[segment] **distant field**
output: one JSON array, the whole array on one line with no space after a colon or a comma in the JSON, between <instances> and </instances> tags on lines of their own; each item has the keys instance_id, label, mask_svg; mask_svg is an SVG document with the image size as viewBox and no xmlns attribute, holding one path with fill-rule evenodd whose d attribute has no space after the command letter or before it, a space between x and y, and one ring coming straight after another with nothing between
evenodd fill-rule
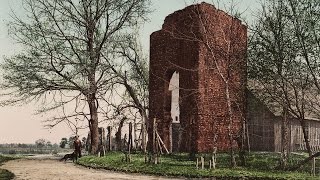
<instances>
[{"instance_id":1,"label":"distant field","mask_svg":"<svg viewBox=\"0 0 320 180\"><path fill-rule=\"evenodd\" d=\"M52 148L20 148L4 147L0 147L0 154L9 154L13 155L16 154L50 154L65 153L73 151L73 149Z\"/></svg>"}]
</instances>

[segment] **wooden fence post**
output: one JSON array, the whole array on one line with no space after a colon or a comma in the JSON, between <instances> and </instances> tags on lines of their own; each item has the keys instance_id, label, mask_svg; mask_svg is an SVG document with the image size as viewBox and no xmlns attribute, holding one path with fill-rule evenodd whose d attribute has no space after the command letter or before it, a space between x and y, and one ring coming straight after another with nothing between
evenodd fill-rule
<instances>
[{"instance_id":1,"label":"wooden fence post","mask_svg":"<svg viewBox=\"0 0 320 180\"><path fill-rule=\"evenodd\" d=\"M216 154L217 148L215 147L213 151L212 157L211 162L212 160L212 168L215 169L216 169Z\"/></svg>"},{"instance_id":2,"label":"wooden fence post","mask_svg":"<svg viewBox=\"0 0 320 180\"><path fill-rule=\"evenodd\" d=\"M146 152L146 130L144 122L143 122L141 126L141 129L142 133L141 131L142 138L141 147L142 145L142 150L145 154Z\"/></svg>"},{"instance_id":3,"label":"wooden fence post","mask_svg":"<svg viewBox=\"0 0 320 180\"><path fill-rule=\"evenodd\" d=\"M316 160L314 157L312 160L312 176L315 176L316 174Z\"/></svg>"},{"instance_id":4,"label":"wooden fence post","mask_svg":"<svg viewBox=\"0 0 320 180\"><path fill-rule=\"evenodd\" d=\"M204 158L205 157L201 156L201 169L204 169Z\"/></svg>"},{"instance_id":5,"label":"wooden fence post","mask_svg":"<svg viewBox=\"0 0 320 180\"><path fill-rule=\"evenodd\" d=\"M129 125L129 135L128 144L128 148L127 146L128 151L132 149L133 143L133 141L132 136L133 138L132 134L132 130L133 126L132 128L132 122L130 122Z\"/></svg>"},{"instance_id":6,"label":"wooden fence post","mask_svg":"<svg viewBox=\"0 0 320 180\"><path fill-rule=\"evenodd\" d=\"M152 137L153 141L152 139L153 143L153 158L154 164L157 164L157 154L156 156L157 152L157 141L156 132L157 128L156 130L157 127L156 122L156 118L154 118L153 121L153 139Z\"/></svg>"},{"instance_id":7,"label":"wooden fence post","mask_svg":"<svg viewBox=\"0 0 320 180\"><path fill-rule=\"evenodd\" d=\"M199 158L197 158L196 161L196 168L199 169Z\"/></svg>"},{"instance_id":8,"label":"wooden fence post","mask_svg":"<svg viewBox=\"0 0 320 180\"><path fill-rule=\"evenodd\" d=\"M129 136L127 149L128 151L127 157L128 155L127 161L130 162L131 162L131 156L132 142L133 142L132 139L132 122L130 122L129 125Z\"/></svg>"},{"instance_id":9,"label":"wooden fence post","mask_svg":"<svg viewBox=\"0 0 320 180\"><path fill-rule=\"evenodd\" d=\"M154 154L155 152L156 144L155 140L156 134L156 128L155 130L156 126L156 118L154 118L153 121L153 135L152 140L153 146L152 150Z\"/></svg>"},{"instance_id":10,"label":"wooden fence post","mask_svg":"<svg viewBox=\"0 0 320 180\"><path fill-rule=\"evenodd\" d=\"M108 151L111 151L112 150L112 146L111 148L112 144L111 139L112 141L111 136L112 127L110 126L107 127L108 135L107 133L108 147Z\"/></svg>"},{"instance_id":11,"label":"wooden fence post","mask_svg":"<svg viewBox=\"0 0 320 180\"><path fill-rule=\"evenodd\" d=\"M148 157L147 159L146 143L146 128L145 123L143 120L141 127L142 143L141 141L142 148L143 154L144 152L145 163L147 163L148 159L147 161Z\"/></svg>"},{"instance_id":12,"label":"wooden fence post","mask_svg":"<svg viewBox=\"0 0 320 180\"><path fill-rule=\"evenodd\" d=\"M106 144L105 137L105 132L104 128L100 127L98 128L99 134L99 142L98 149L99 153L98 156L101 157L99 156L103 156L105 155L105 151L106 147L105 149Z\"/></svg>"},{"instance_id":13,"label":"wooden fence post","mask_svg":"<svg viewBox=\"0 0 320 180\"><path fill-rule=\"evenodd\" d=\"M169 152L161 138L159 134L158 133L157 131L156 134L156 135L158 139L158 142L157 142L161 148L160 149L162 155L162 146L164 148L167 154L169 154Z\"/></svg>"}]
</instances>

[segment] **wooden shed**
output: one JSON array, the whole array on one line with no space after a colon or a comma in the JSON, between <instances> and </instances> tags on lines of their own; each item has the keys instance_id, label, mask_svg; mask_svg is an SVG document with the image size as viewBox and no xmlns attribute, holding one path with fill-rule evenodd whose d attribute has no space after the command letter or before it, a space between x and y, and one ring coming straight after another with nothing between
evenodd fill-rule
<instances>
[{"instance_id":1,"label":"wooden shed","mask_svg":"<svg viewBox=\"0 0 320 180\"><path fill-rule=\"evenodd\" d=\"M247 117L250 148L251 151L266 151L277 152L281 151L281 121L282 117L276 112L271 111L270 109L251 92L247 90ZM291 152L297 151L306 150L302 129L300 123L297 119L291 118L289 121L289 144ZM307 130L309 136L310 142L311 147L313 151L320 151L320 120L315 118L306 118Z\"/></svg>"}]
</instances>

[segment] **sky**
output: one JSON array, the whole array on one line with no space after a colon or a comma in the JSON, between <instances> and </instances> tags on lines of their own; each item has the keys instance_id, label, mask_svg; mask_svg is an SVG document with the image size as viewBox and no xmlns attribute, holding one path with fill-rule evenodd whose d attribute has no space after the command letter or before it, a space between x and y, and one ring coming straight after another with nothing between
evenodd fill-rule
<instances>
[{"instance_id":1,"label":"sky","mask_svg":"<svg viewBox=\"0 0 320 180\"><path fill-rule=\"evenodd\" d=\"M45 123L41 122L46 119L50 115L54 114L55 112L48 114L35 115L38 104L28 104L26 105L20 106L0 107L0 143L33 143L38 139L43 138L55 143L59 143L62 137L68 137L72 135L72 131L64 124L59 125L51 130L44 128ZM149 35L153 32L161 29L162 24L166 16L191 4L190 1L184 0L152 0L152 12L149 17L149 21L145 25L141 27L141 42L145 50L145 53L148 54L149 40ZM8 33L7 24L12 19L9 12L14 11L20 16L25 16L24 12L22 9L22 0L0 0L0 63L2 62L4 56L9 57L17 53L22 50L22 47L17 44L9 37ZM241 12L244 12L244 16L249 20L252 20L252 14L259 6L258 0L235 0L237 9ZM223 3L229 4L229 1L225 0L220 0L220 7L223 7ZM79 136L85 136L85 131ZM205 1L210 3L213 1L209 0Z\"/></svg>"}]
</instances>

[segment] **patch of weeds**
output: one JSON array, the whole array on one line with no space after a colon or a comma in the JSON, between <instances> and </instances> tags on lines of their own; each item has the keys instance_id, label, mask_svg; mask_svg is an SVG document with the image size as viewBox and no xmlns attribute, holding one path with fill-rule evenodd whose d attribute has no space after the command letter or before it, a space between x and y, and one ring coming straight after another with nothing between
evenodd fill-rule
<instances>
[{"instance_id":1,"label":"patch of weeds","mask_svg":"<svg viewBox=\"0 0 320 180\"><path fill-rule=\"evenodd\" d=\"M0 180L10 180L14 178L14 174L11 172L5 169L0 169ZM8 161L11 160L17 159L16 157L6 156L4 156L0 155L0 165L4 164L3 163Z\"/></svg>"},{"instance_id":2,"label":"patch of weeds","mask_svg":"<svg viewBox=\"0 0 320 180\"><path fill-rule=\"evenodd\" d=\"M14 178L14 174L11 172L5 169L0 169L0 180L10 180Z\"/></svg>"}]
</instances>

